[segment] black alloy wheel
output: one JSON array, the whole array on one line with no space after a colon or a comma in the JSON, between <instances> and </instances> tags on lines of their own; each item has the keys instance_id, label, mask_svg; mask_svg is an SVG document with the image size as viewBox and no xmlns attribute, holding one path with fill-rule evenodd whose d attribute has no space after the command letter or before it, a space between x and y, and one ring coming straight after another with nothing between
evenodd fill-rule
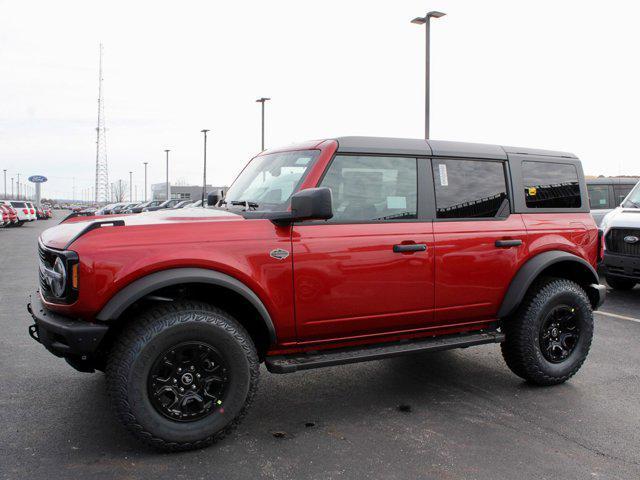
<instances>
[{"instance_id":1,"label":"black alloy wheel","mask_svg":"<svg viewBox=\"0 0 640 480\"><path fill-rule=\"evenodd\" d=\"M564 305L560 305L550 310L542 324L539 338L541 351L545 359L552 363L561 363L569 357L575 348L579 340L580 330L575 308Z\"/></svg>"},{"instance_id":2,"label":"black alloy wheel","mask_svg":"<svg viewBox=\"0 0 640 480\"><path fill-rule=\"evenodd\" d=\"M173 420L185 422L194 421L204 417L223 405L225 392L229 381L228 368L219 352L209 344L202 342L183 342L170 349L159 356L150 371L148 381L148 390L150 401L159 413Z\"/></svg>"}]
</instances>

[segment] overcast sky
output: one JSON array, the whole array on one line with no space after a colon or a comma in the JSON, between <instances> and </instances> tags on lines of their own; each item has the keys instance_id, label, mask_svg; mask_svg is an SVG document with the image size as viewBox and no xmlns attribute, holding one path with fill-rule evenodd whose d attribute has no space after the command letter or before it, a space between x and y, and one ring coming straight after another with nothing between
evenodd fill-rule
<instances>
[{"instance_id":1,"label":"overcast sky","mask_svg":"<svg viewBox=\"0 0 640 480\"><path fill-rule=\"evenodd\" d=\"M640 174L640 160L636 145L640 107L640 69L638 62L640 3L628 1L443 1L233 1L146 2L140 1L0 1L0 170L7 168L9 177L43 174L51 180L43 187L45 196L70 197L75 176L76 196L93 184L95 164L95 134L99 42L104 44L104 85L110 181L127 178L130 169L141 193L144 161L149 161L149 183L164 181L164 148L171 148L170 178L191 183L201 183L202 128L210 128L209 184L228 184L260 147L260 110L254 99L263 96L273 97L267 105L267 146L277 146L308 139L345 135L419 137L423 136L424 29L408 22L432 8L449 13L432 23L432 138L503 144L572 151L581 157L587 174Z\"/></svg>"}]
</instances>

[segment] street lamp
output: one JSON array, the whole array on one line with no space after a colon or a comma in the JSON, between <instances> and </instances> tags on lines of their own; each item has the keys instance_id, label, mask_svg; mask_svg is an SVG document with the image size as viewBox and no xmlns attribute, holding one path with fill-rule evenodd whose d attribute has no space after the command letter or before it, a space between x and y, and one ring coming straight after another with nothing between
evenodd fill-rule
<instances>
[{"instance_id":1,"label":"street lamp","mask_svg":"<svg viewBox=\"0 0 640 480\"><path fill-rule=\"evenodd\" d=\"M411 23L419 25L425 25L426 38L425 69L425 139L429 139L429 127L430 105L430 18L439 18L447 14L436 11L431 11L427 13L425 17L417 17L410 21Z\"/></svg>"},{"instance_id":2,"label":"street lamp","mask_svg":"<svg viewBox=\"0 0 640 480\"><path fill-rule=\"evenodd\" d=\"M6 175L7 169L3 169L4 175L4 198L7 198L7 188Z\"/></svg>"},{"instance_id":3,"label":"street lamp","mask_svg":"<svg viewBox=\"0 0 640 480\"><path fill-rule=\"evenodd\" d=\"M144 200L146 203L147 199L147 170L148 162L143 162L144 164L145 173L144 176Z\"/></svg>"},{"instance_id":4,"label":"street lamp","mask_svg":"<svg viewBox=\"0 0 640 480\"><path fill-rule=\"evenodd\" d=\"M170 200L170 195L169 174L169 153L170 151L171 150L167 149L165 150L166 156L166 201Z\"/></svg>"},{"instance_id":5,"label":"street lamp","mask_svg":"<svg viewBox=\"0 0 640 480\"><path fill-rule=\"evenodd\" d=\"M131 202L133 201L133 197L132 195L133 191L132 176L132 171L130 171L129 173L130 175L129 190L129 202Z\"/></svg>"},{"instance_id":6,"label":"street lamp","mask_svg":"<svg viewBox=\"0 0 640 480\"><path fill-rule=\"evenodd\" d=\"M265 118L264 114L265 110L265 102L270 100L270 98L263 97L256 100L257 103L261 103L261 151L264 151L265 145Z\"/></svg>"},{"instance_id":7,"label":"street lamp","mask_svg":"<svg viewBox=\"0 0 640 480\"><path fill-rule=\"evenodd\" d=\"M206 179L207 157L207 135L208 129L204 129L200 131L204 134L204 159L203 176L202 199L202 207L206 206L205 205L205 201Z\"/></svg>"}]
</instances>

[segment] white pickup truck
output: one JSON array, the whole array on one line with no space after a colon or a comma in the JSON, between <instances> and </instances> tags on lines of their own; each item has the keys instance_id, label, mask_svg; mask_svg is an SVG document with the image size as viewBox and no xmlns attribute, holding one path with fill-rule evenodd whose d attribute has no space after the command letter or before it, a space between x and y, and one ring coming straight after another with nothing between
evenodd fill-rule
<instances>
[{"instance_id":1,"label":"white pickup truck","mask_svg":"<svg viewBox=\"0 0 640 480\"><path fill-rule=\"evenodd\" d=\"M613 289L624 290L632 290L640 281L640 183L638 183L619 206L603 217L600 227L603 232L605 240L604 244L605 248L602 267L605 273L607 282Z\"/></svg>"}]
</instances>

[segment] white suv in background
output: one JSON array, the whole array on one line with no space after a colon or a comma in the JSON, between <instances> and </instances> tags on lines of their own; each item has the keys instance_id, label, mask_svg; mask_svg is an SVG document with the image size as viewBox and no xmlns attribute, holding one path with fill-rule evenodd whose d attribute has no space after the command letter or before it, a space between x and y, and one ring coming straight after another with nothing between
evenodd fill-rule
<instances>
[{"instance_id":1,"label":"white suv in background","mask_svg":"<svg viewBox=\"0 0 640 480\"><path fill-rule=\"evenodd\" d=\"M16 210L18 218L19 226L26 222L30 222L36 220L35 207L30 202L14 200L0 200L0 204L1 203L12 206Z\"/></svg>"},{"instance_id":2,"label":"white suv in background","mask_svg":"<svg viewBox=\"0 0 640 480\"><path fill-rule=\"evenodd\" d=\"M600 227L603 232L605 241L604 259L602 265L607 282L611 288L619 290L632 290L640 280L640 183L638 183L624 200L621 205L609 213L603 218Z\"/></svg>"}]
</instances>

